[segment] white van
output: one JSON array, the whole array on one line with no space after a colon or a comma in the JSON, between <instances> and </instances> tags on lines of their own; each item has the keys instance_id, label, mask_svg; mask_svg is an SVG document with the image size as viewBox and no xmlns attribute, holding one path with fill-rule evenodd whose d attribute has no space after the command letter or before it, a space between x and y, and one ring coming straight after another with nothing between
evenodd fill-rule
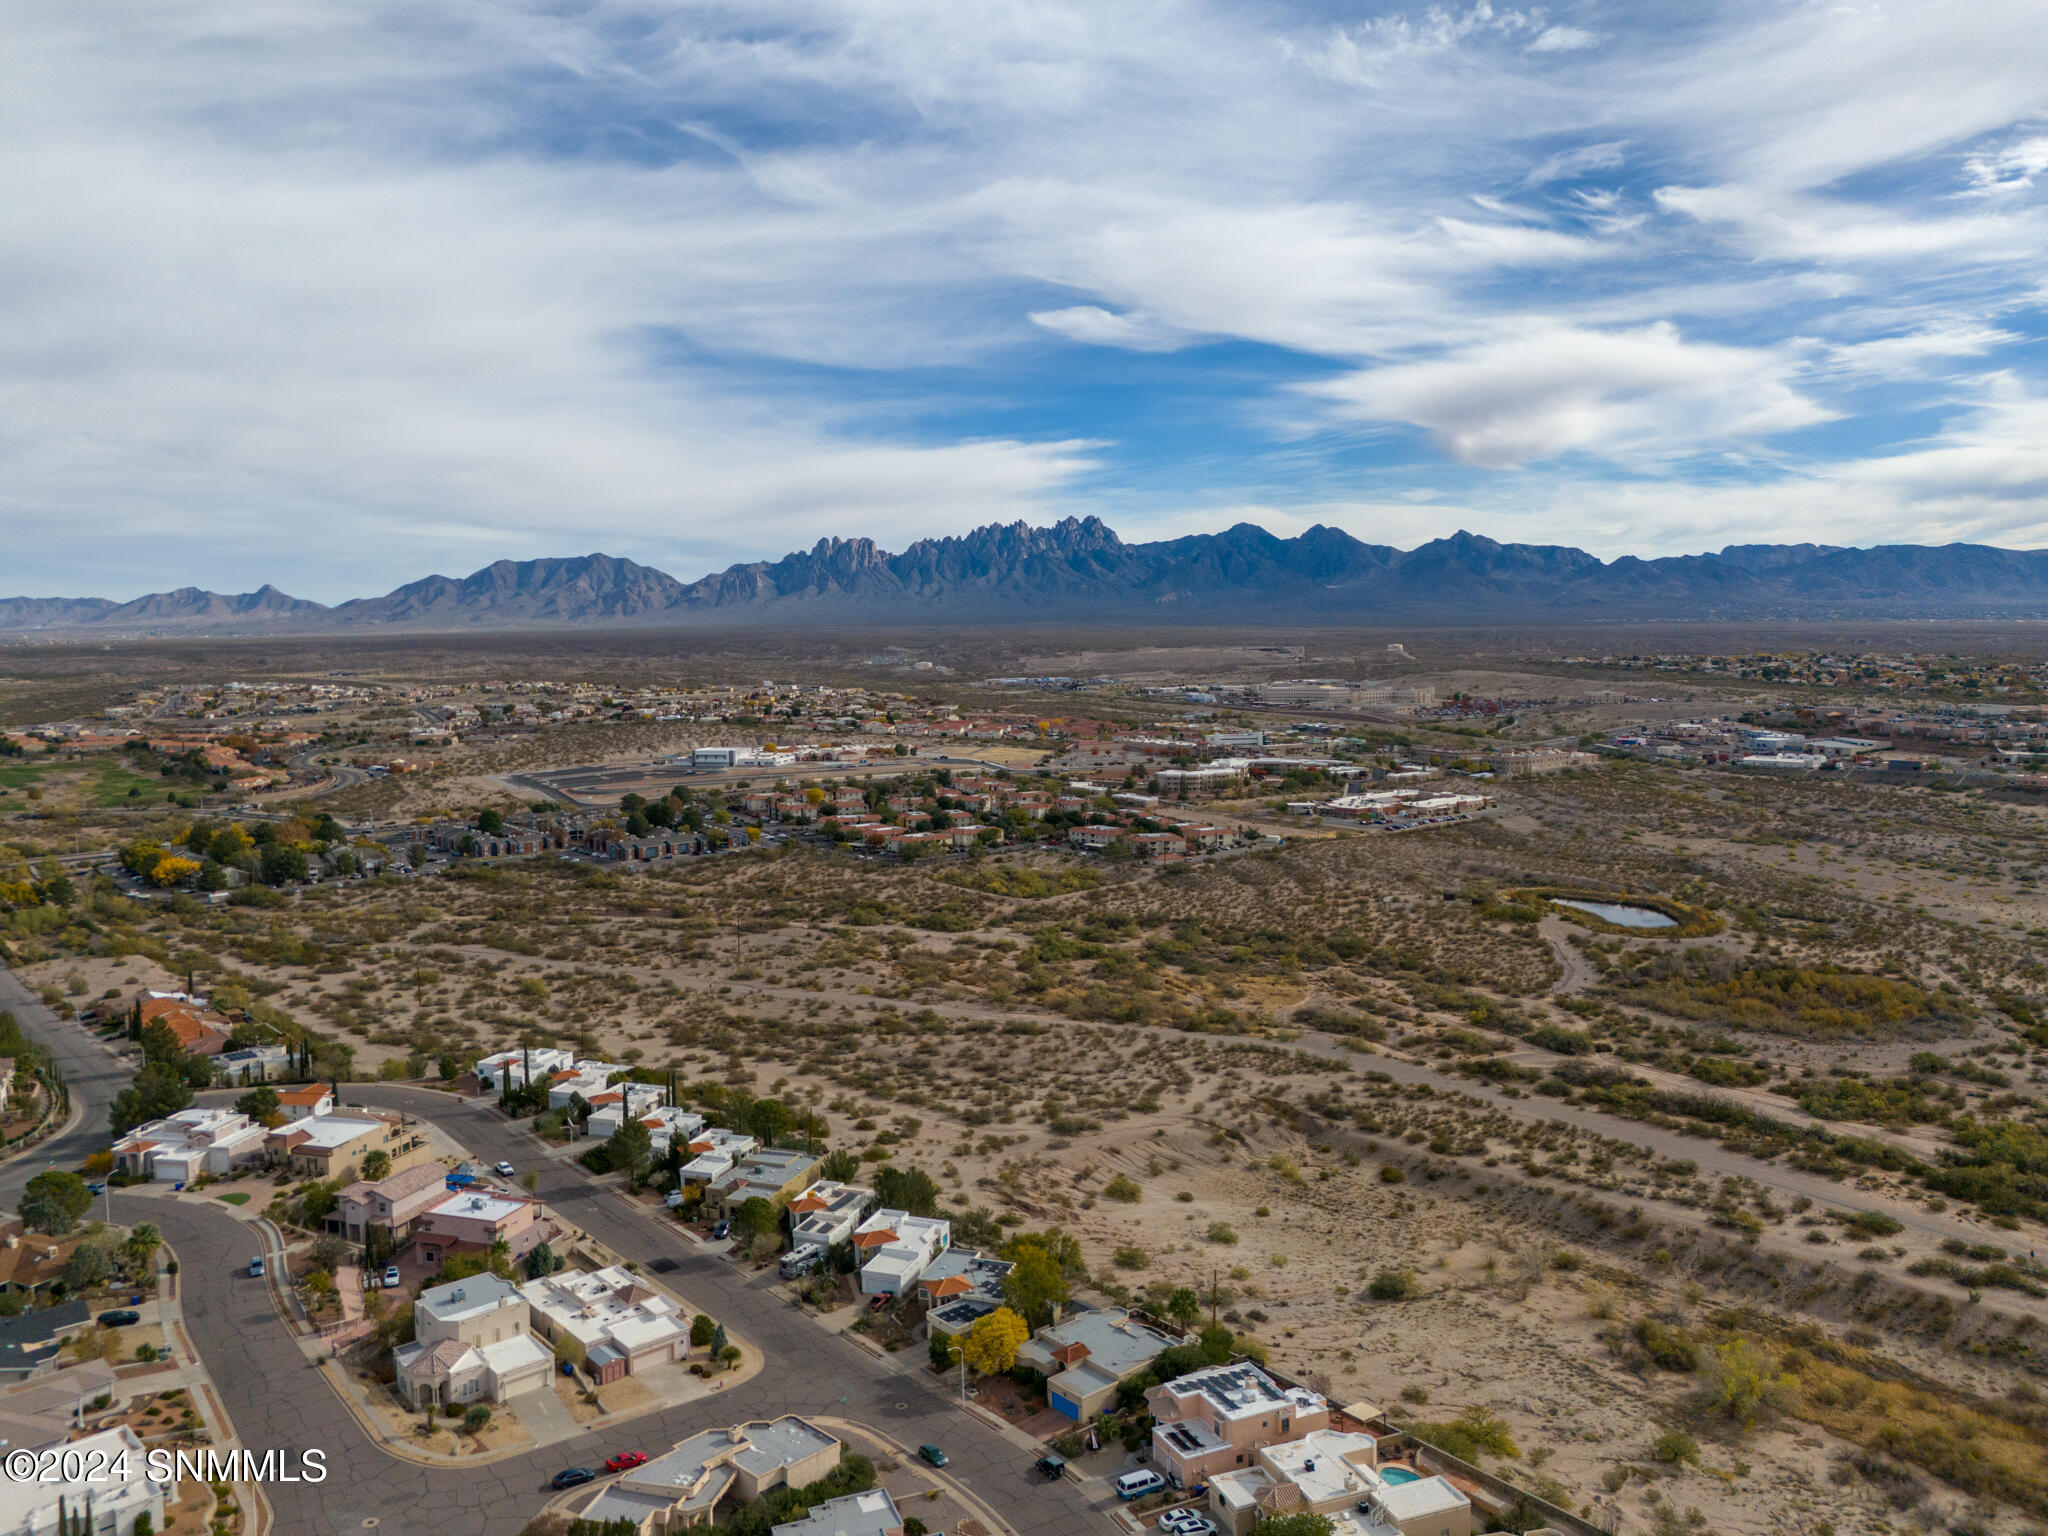
<instances>
[{"instance_id":1,"label":"white van","mask_svg":"<svg viewBox=\"0 0 2048 1536\"><path fill-rule=\"evenodd\" d=\"M1123 1474L1117 1478L1115 1485L1117 1495L1124 1500L1135 1499L1163 1488L1166 1482L1158 1472L1148 1469L1141 1469Z\"/></svg>"}]
</instances>

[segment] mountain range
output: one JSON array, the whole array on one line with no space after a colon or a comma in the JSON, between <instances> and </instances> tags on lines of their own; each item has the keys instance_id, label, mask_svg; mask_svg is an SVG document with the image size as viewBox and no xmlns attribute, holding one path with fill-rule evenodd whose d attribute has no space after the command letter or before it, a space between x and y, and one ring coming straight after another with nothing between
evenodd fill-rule
<instances>
[{"instance_id":1,"label":"mountain range","mask_svg":"<svg viewBox=\"0 0 2048 1536\"><path fill-rule=\"evenodd\" d=\"M1129 544L1092 516L1037 529L1021 522L980 527L963 536L921 540L892 555L867 538L827 539L777 560L736 565L686 584L652 567L605 555L495 563L462 579L431 575L383 595L324 606L268 587L238 596L187 588L119 603L106 599L0 598L0 633L48 637L444 631L633 625L1072 621L1176 624L1583 621L1609 619L1999 618L2048 616L2048 553L1980 545L1841 547L1807 544L1730 546L1710 555L1604 560L1572 547L1502 543L1463 532L1404 551L1320 525L1288 539L1246 522L1221 533Z\"/></svg>"}]
</instances>

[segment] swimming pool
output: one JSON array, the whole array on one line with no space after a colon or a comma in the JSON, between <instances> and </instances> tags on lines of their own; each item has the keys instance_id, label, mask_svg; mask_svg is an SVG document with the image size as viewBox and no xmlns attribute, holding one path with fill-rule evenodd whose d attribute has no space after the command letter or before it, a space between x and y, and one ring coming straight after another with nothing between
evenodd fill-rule
<instances>
[{"instance_id":1,"label":"swimming pool","mask_svg":"<svg viewBox=\"0 0 2048 1536\"><path fill-rule=\"evenodd\" d=\"M1420 1474L1405 1467L1394 1465L1389 1465L1378 1468L1379 1474L1384 1482L1391 1485L1398 1485L1420 1481Z\"/></svg>"}]
</instances>

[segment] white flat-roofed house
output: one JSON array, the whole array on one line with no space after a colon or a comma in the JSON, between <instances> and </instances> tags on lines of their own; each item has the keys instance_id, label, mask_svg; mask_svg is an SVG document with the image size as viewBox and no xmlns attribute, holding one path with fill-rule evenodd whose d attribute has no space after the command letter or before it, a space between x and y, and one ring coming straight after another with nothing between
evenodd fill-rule
<instances>
[{"instance_id":1,"label":"white flat-roofed house","mask_svg":"<svg viewBox=\"0 0 2048 1536\"><path fill-rule=\"evenodd\" d=\"M483 1058L474 1067L480 1089L489 1092L499 1092L508 1086L515 1089L526 1086L529 1068L536 1079L545 1079L555 1072L573 1066L574 1056L571 1051L548 1047L532 1047L502 1051Z\"/></svg>"},{"instance_id":2,"label":"white flat-roofed house","mask_svg":"<svg viewBox=\"0 0 2048 1536\"><path fill-rule=\"evenodd\" d=\"M532 1337L530 1307L516 1286L486 1272L422 1291L414 1306L415 1340L393 1351L400 1390L415 1407L502 1399L549 1387L554 1353Z\"/></svg>"},{"instance_id":3,"label":"white flat-roofed house","mask_svg":"<svg viewBox=\"0 0 2048 1536\"><path fill-rule=\"evenodd\" d=\"M640 1114L639 1118L649 1130L655 1158L666 1158L672 1142L679 1139L685 1146L703 1130L706 1122L701 1114L672 1105L659 1105Z\"/></svg>"},{"instance_id":4,"label":"white flat-roofed house","mask_svg":"<svg viewBox=\"0 0 2048 1536\"><path fill-rule=\"evenodd\" d=\"M151 1530L163 1531L169 1485L149 1478L148 1453L134 1431L124 1425L65 1444L51 1481L9 1476L0 1480L0 1531L9 1536L69 1536L60 1528L60 1519L79 1520L89 1514L91 1536L132 1536L138 1520L146 1514ZM67 1468L80 1472L79 1481L60 1480ZM111 1476L116 1467L126 1467L127 1477Z\"/></svg>"},{"instance_id":5,"label":"white flat-roofed house","mask_svg":"<svg viewBox=\"0 0 2048 1536\"><path fill-rule=\"evenodd\" d=\"M1214 1473L1209 1482L1210 1506L1221 1528L1232 1536L1246 1536L1252 1525L1264 1514L1300 1511L1327 1514L1356 1509L1385 1486L1377 1468L1377 1440L1369 1434L1316 1429L1293 1441L1259 1446L1249 1467Z\"/></svg>"},{"instance_id":6,"label":"white flat-roofed house","mask_svg":"<svg viewBox=\"0 0 2048 1536\"><path fill-rule=\"evenodd\" d=\"M134 1128L113 1144L114 1165L127 1175L163 1182L187 1182L203 1174L224 1174L236 1168L263 1160L267 1129L247 1116L228 1109L192 1108Z\"/></svg>"},{"instance_id":7,"label":"white flat-roofed house","mask_svg":"<svg viewBox=\"0 0 2048 1536\"><path fill-rule=\"evenodd\" d=\"M688 1147L691 1157L680 1170L679 1187L687 1193L703 1193L717 1180L729 1174L742 1158L758 1150L758 1140L750 1135L715 1127L702 1130L691 1138Z\"/></svg>"},{"instance_id":8,"label":"white flat-roofed house","mask_svg":"<svg viewBox=\"0 0 2048 1536\"><path fill-rule=\"evenodd\" d=\"M849 1240L874 1199L873 1191L836 1181L822 1180L811 1184L791 1201L788 1208L791 1217L790 1254L796 1255L808 1250L824 1251Z\"/></svg>"},{"instance_id":9,"label":"white flat-roofed house","mask_svg":"<svg viewBox=\"0 0 2048 1536\"><path fill-rule=\"evenodd\" d=\"M1403 1483L1381 1482L1367 1509L1355 1512L1351 1519L1363 1536L1472 1536L1474 1518L1470 1498L1440 1474Z\"/></svg>"},{"instance_id":10,"label":"white flat-roofed house","mask_svg":"<svg viewBox=\"0 0 2048 1536\"><path fill-rule=\"evenodd\" d=\"M929 1264L950 1246L950 1224L943 1219L917 1217L900 1210L878 1210L857 1227L851 1238L860 1258L861 1293L903 1296L914 1286Z\"/></svg>"},{"instance_id":11,"label":"white flat-roofed house","mask_svg":"<svg viewBox=\"0 0 2048 1536\"><path fill-rule=\"evenodd\" d=\"M595 1272L565 1271L529 1281L519 1289L528 1302L535 1331L551 1341L569 1340L591 1376L601 1383L644 1371L655 1364L684 1359L688 1351L688 1327L675 1301L622 1267L612 1266Z\"/></svg>"},{"instance_id":12,"label":"white flat-roofed house","mask_svg":"<svg viewBox=\"0 0 2048 1536\"><path fill-rule=\"evenodd\" d=\"M282 1079L290 1070L290 1054L282 1045L258 1045L227 1050L215 1059L218 1072L230 1083L237 1086L261 1084Z\"/></svg>"},{"instance_id":13,"label":"white flat-roofed house","mask_svg":"<svg viewBox=\"0 0 2048 1536\"><path fill-rule=\"evenodd\" d=\"M592 1109L586 1129L592 1138L608 1138L617 1131L628 1117L644 1115L659 1107L666 1094L663 1086L626 1080L585 1096Z\"/></svg>"},{"instance_id":14,"label":"white flat-roofed house","mask_svg":"<svg viewBox=\"0 0 2048 1536\"><path fill-rule=\"evenodd\" d=\"M547 1076L549 1109L567 1108L579 1094L587 1104L611 1086L611 1079L614 1075L628 1071L627 1067L593 1060L581 1060L571 1067L559 1068Z\"/></svg>"}]
</instances>

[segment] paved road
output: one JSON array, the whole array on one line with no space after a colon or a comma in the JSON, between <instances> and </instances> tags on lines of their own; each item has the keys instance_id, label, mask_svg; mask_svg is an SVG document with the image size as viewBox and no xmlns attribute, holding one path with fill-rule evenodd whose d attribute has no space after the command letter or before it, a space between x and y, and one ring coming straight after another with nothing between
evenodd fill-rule
<instances>
[{"instance_id":1,"label":"paved road","mask_svg":"<svg viewBox=\"0 0 2048 1536\"><path fill-rule=\"evenodd\" d=\"M633 1208L569 1167L540 1161L531 1140L488 1109L422 1090L354 1084L345 1098L431 1118L486 1163L504 1159L541 1172L539 1193L570 1222L629 1258L676 1260L665 1280L762 1350L767 1363L759 1375L726 1393L516 1459L477 1468L429 1468L391 1456L369 1439L317 1370L309 1367L261 1282L246 1277L252 1235L245 1225L203 1203L114 1196L113 1217L123 1223L154 1220L180 1256L184 1320L244 1445L257 1451L323 1449L332 1473L325 1484L268 1486L280 1536L340 1536L376 1519L390 1530L517 1531L550 1496L545 1481L565 1464L593 1464L620 1448L660 1450L698 1430L792 1411L856 1420L906 1447L937 1441L950 1453L952 1475L995 1506L1021 1536L1053 1536L1097 1524L1080 1486L1036 1479L1029 1454L925 1385L815 1324L756 1279L689 1247L671 1224ZM66 1167L107 1143L106 1106L129 1075L103 1047L77 1026L61 1021L0 968L0 1005L15 1013L27 1033L52 1049L71 1083L85 1119L35 1159L0 1170L0 1199L13 1206L26 1179L53 1160Z\"/></svg>"}]
</instances>

